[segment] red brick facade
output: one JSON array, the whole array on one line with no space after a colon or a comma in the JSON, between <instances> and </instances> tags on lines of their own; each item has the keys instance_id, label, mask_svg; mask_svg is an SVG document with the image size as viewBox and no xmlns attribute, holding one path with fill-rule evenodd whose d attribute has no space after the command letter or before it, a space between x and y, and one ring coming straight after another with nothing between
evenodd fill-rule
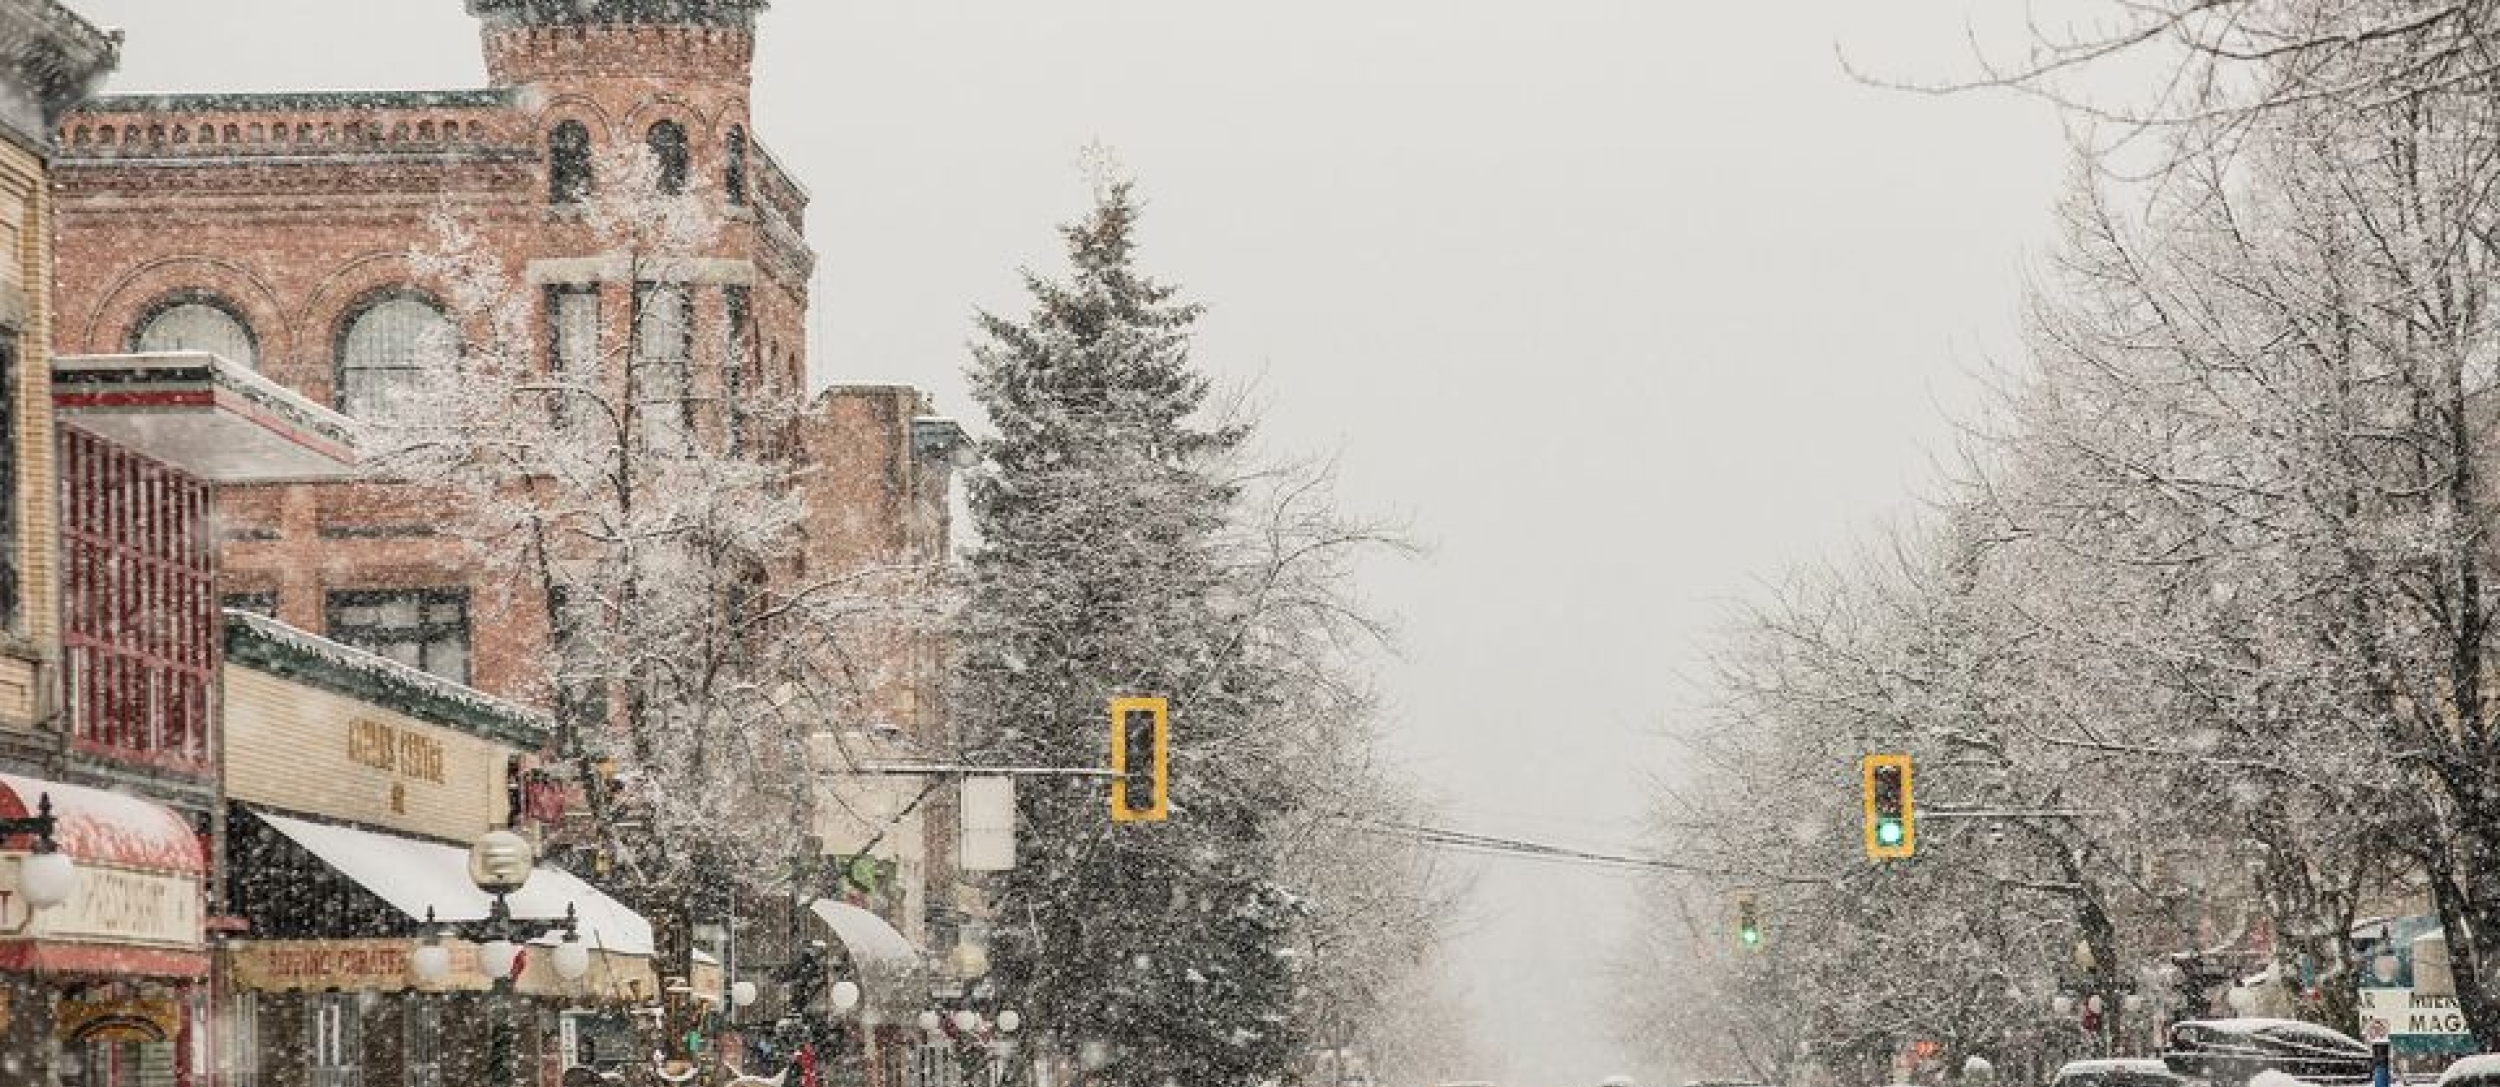
<instances>
[{"instance_id":1,"label":"red brick facade","mask_svg":"<svg viewBox=\"0 0 2500 1087\"><path fill-rule=\"evenodd\" d=\"M753 4L732 0L676 7L673 16L550 15L522 0L472 0L482 19L489 88L438 92L206 95L103 98L63 123L54 186L58 204L55 350L66 355L131 351L152 314L202 301L242 321L261 372L319 402L338 404L342 340L349 323L376 299L436 291L413 274L405 253L428 242L427 216L447 206L499 251L515 281L536 285L598 279L593 243L578 211L552 198L550 141L561 124L579 122L596 150L641 145L658 122L682 128L700 188L721 201L726 225L692 280L696 395L723 392L734 293L747 309L745 395L794 404L805 384L804 318L812 256L802 237L806 196L778 168L748 127ZM489 692L543 702L538 653L548 639L545 604L524 587L485 582L463 542L435 534L435 500L404 488L336 484L239 488L223 495L221 592L273 598L277 617L304 630L327 631L332 593L467 586L472 647L469 680ZM809 565L820 572L945 554L943 451L914 445L915 392L839 389L806 412L780 444L811 459ZM910 731L935 740L934 701L925 697L927 652L914 646L908 677L875 699ZM602 349L632 327L632 284L598 283Z\"/></svg>"}]
</instances>

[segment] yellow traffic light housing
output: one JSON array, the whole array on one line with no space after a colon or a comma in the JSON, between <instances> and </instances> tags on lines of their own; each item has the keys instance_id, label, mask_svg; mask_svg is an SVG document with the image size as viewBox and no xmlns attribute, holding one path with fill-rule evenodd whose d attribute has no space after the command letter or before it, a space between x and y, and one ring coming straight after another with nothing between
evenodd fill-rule
<instances>
[{"instance_id":1,"label":"yellow traffic light housing","mask_svg":"<svg viewBox=\"0 0 2500 1087\"><path fill-rule=\"evenodd\" d=\"M1903 754L1876 754L1866 756L1862 762L1865 850L1871 860L1909 859L1915 852L1915 807L1912 784L1912 758Z\"/></svg>"},{"instance_id":2,"label":"yellow traffic light housing","mask_svg":"<svg viewBox=\"0 0 2500 1087\"><path fill-rule=\"evenodd\" d=\"M1109 709L1112 780L1110 802L1112 821L1120 823L1165 821L1169 816L1169 716L1167 700L1159 697L1113 698Z\"/></svg>"}]
</instances>

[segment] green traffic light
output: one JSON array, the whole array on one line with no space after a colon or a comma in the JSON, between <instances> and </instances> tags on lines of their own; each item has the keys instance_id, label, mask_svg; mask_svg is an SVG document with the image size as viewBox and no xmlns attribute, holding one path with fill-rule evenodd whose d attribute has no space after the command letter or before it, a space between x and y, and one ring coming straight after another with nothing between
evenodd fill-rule
<instances>
[{"instance_id":1,"label":"green traffic light","mask_svg":"<svg viewBox=\"0 0 2500 1087\"><path fill-rule=\"evenodd\" d=\"M1898 818L1886 818L1878 821L1876 827L1876 838L1879 844L1886 847L1893 847L1901 845L1904 839L1904 825Z\"/></svg>"},{"instance_id":2,"label":"green traffic light","mask_svg":"<svg viewBox=\"0 0 2500 1087\"><path fill-rule=\"evenodd\" d=\"M1747 927L1740 930L1740 941L1747 947L1759 946L1762 941L1762 934L1758 928Z\"/></svg>"}]
</instances>

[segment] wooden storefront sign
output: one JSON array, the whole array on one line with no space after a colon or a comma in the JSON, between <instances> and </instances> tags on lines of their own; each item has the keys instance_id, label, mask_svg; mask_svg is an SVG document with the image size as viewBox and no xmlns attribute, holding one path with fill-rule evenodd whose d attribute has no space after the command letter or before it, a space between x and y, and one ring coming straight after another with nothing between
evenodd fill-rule
<instances>
[{"instance_id":1,"label":"wooden storefront sign","mask_svg":"<svg viewBox=\"0 0 2500 1087\"><path fill-rule=\"evenodd\" d=\"M419 983L409 965L418 940L404 938L238 941L222 950L226 979L236 988L258 991L484 992L492 985L479 965L475 946L464 941L446 941L451 951L451 974L440 983ZM515 990L525 995L560 997L593 1002L641 1000L656 992L648 959L593 950L590 973L580 982L566 982L554 973L550 949L535 944L527 950Z\"/></svg>"}]
</instances>

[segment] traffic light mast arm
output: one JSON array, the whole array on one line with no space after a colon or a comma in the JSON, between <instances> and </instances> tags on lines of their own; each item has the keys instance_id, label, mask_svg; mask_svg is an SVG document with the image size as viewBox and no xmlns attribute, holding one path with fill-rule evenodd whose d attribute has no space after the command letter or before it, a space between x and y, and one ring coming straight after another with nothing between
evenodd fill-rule
<instances>
[{"instance_id":1,"label":"traffic light mast arm","mask_svg":"<svg viewBox=\"0 0 2500 1087\"><path fill-rule=\"evenodd\" d=\"M1058 767L1005 767L962 764L893 764L854 767L841 773L861 775L910 776L994 776L1017 777L1108 778L1118 776L1115 771L1104 768Z\"/></svg>"},{"instance_id":2,"label":"traffic light mast arm","mask_svg":"<svg viewBox=\"0 0 2500 1087\"><path fill-rule=\"evenodd\" d=\"M1925 819L2006 819L2029 818L2051 819L2096 818L2111 815L2108 811L2085 809L1943 809L1922 805L1918 810L1919 817Z\"/></svg>"}]
</instances>

